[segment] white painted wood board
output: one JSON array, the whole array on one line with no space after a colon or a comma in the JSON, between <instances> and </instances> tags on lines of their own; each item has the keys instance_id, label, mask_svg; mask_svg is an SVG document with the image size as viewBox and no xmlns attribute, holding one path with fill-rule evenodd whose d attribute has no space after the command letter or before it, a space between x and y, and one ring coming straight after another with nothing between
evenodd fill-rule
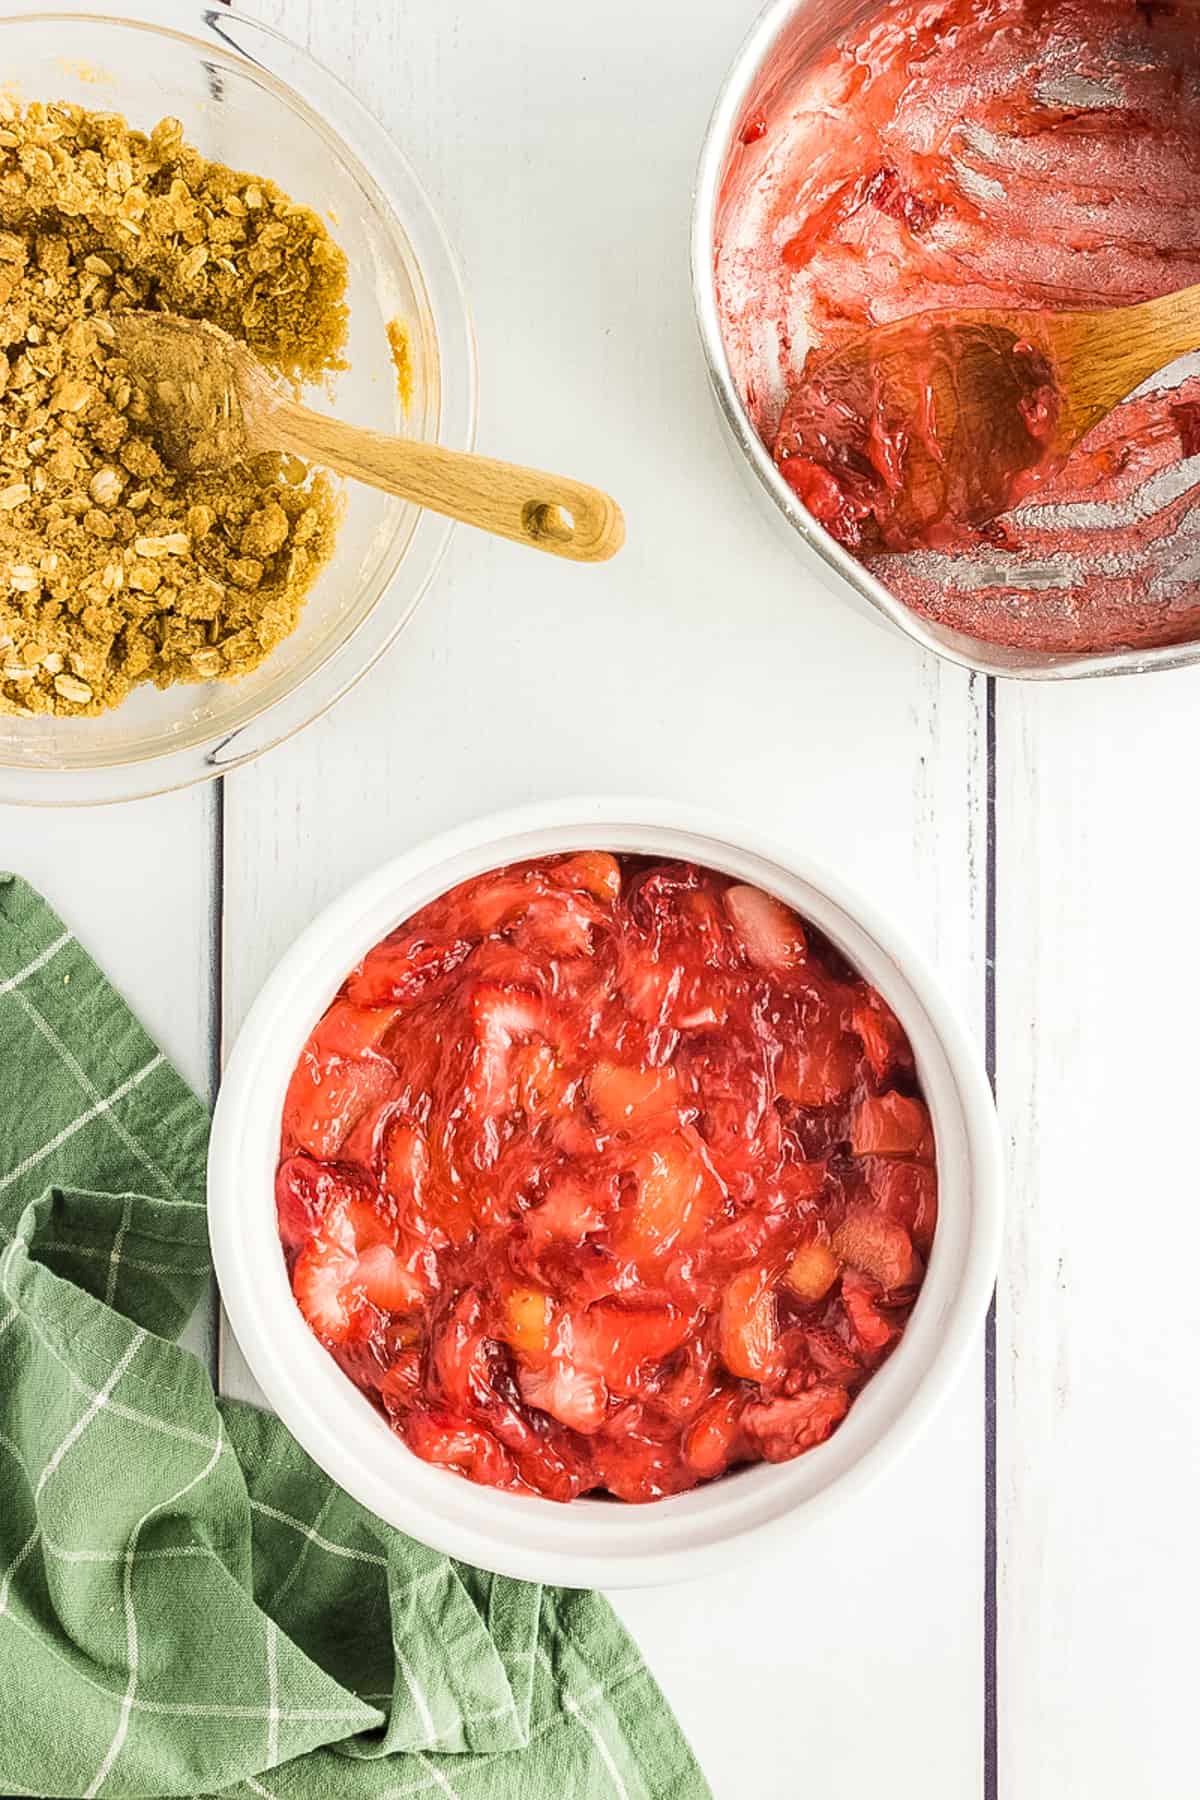
<instances>
[{"instance_id":1,"label":"white painted wood board","mask_svg":"<svg viewBox=\"0 0 1200 1800\"><path fill-rule=\"evenodd\" d=\"M1004 690L997 750L997 970L999 1094L1009 1148L1010 1216L999 1307L998 1412L1000 1773L1003 1800L1098 1800L1127 1795L1172 1796L1195 1792L1192 1638L1200 1581L1195 1523L1200 1501L1200 1447L1194 1379L1200 1331L1200 1297L1192 1273L1200 1256L1200 1219L1186 1123L1195 1110L1198 985L1194 949L1200 853L1189 797L1200 683L1195 670L1144 681L1095 683L1065 691Z\"/></svg>"},{"instance_id":2,"label":"white painted wood board","mask_svg":"<svg viewBox=\"0 0 1200 1800\"><path fill-rule=\"evenodd\" d=\"M599 789L684 796L727 809L822 857L883 901L939 964L959 1003L983 1021L983 685L923 660L816 589L744 498L712 417L690 312L686 246L691 177L706 112L750 9L619 2L603 10L538 3L303 6L285 0L267 13L352 83L416 162L459 250L480 342L482 449L568 469L612 487L628 511L629 548L606 570L574 571L459 532L443 575L397 649L330 718L225 786L225 1023L231 1032L292 935L352 879L433 829L526 798ZM926 1800L955 1800L981 1789L983 1761L983 1381L981 1360L918 1452L866 1502L745 1576L624 1598L619 1603L691 1733L717 1795L854 1799L908 1770ZM227 1341L223 1376L230 1391L254 1392Z\"/></svg>"}]
</instances>

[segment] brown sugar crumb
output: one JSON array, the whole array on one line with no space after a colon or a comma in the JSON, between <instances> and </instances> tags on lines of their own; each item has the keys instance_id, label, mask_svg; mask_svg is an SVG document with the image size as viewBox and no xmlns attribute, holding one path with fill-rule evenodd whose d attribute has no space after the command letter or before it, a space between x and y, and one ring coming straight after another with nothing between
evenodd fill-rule
<instances>
[{"instance_id":1,"label":"brown sugar crumb","mask_svg":"<svg viewBox=\"0 0 1200 1800\"><path fill-rule=\"evenodd\" d=\"M0 713L93 715L120 703L137 684L221 680L250 672L294 629L304 598L333 547L338 504L329 478L292 456L258 456L219 471L182 473L163 461L144 399L115 348L107 316L129 307L209 319L249 345L265 365L294 380L337 369L346 333L346 260L320 219L268 181L207 160L185 141L180 121L164 118L148 136L116 116L65 103L18 105L0 97Z\"/></svg>"},{"instance_id":2,"label":"brown sugar crumb","mask_svg":"<svg viewBox=\"0 0 1200 1800\"><path fill-rule=\"evenodd\" d=\"M410 410L413 392L413 370L409 335L407 327L397 318L387 322L386 331L396 376L397 390L406 414Z\"/></svg>"}]
</instances>

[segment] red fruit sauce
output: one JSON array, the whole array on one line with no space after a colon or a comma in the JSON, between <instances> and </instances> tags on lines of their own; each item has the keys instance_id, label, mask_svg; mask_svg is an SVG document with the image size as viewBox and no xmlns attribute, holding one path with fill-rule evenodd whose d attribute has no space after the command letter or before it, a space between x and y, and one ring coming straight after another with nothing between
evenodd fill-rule
<instances>
[{"instance_id":1,"label":"red fruit sauce","mask_svg":"<svg viewBox=\"0 0 1200 1800\"><path fill-rule=\"evenodd\" d=\"M999 518L975 518L974 470L953 469L934 533L888 514L898 444L897 420L879 417L870 395L848 396L851 417L831 420L826 397L805 388L818 363L876 326L942 308L1084 309L1137 303L1200 282L1200 0L886 0L775 83L750 115L756 129L734 145L718 208L716 282L730 367L757 429L806 503L900 600L942 626L1013 647L1056 653L1166 644L1200 638L1196 545L1200 513L1200 364L1182 362L1122 405L1058 466L1050 459L1036 485L1016 483Z\"/></svg>"},{"instance_id":2,"label":"red fruit sauce","mask_svg":"<svg viewBox=\"0 0 1200 1800\"><path fill-rule=\"evenodd\" d=\"M774 446L775 459L789 485L829 533L851 549L900 552L924 546L954 548L967 525L985 525L1056 474L1067 458L1057 440L1062 395L1048 358L1012 332L989 325L948 324L940 312L918 316L905 328L901 353L893 343L882 357L870 351L841 361L812 357L785 409ZM965 446L955 441L955 416L970 405L970 390L986 395L987 440Z\"/></svg>"},{"instance_id":3,"label":"red fruit sauce","mask_svg":"<svg viewBox=\"0 0 1200 1800\"><path fill-rule=\"evenodd\" d=\"M466 882L398 927L353 970L308 1041L285 1097L277 1181L278 1224L295 1296L313 1331L417 1455L481 1483L565 1501L595 1490L639 1502L683 1491L745 1462L789 1460L825 1440L901 1336L922 1282L938 1209L933 1139L906 1035L886 1004L811 927L763 893L692 865L585 852L502 869Z\"/></svg>"}]
</instances>

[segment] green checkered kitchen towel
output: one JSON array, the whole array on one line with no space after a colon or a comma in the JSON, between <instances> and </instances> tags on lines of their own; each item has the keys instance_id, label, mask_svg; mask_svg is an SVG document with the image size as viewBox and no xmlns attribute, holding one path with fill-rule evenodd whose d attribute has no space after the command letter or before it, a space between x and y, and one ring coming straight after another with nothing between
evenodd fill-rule
<instances>
[{"instance_id":1,"label":"green checkered kitchen towel","mask_svg":"<svg viewBox=\"0 0 1200 1800\"><path fill-rule=\"evenodd\" d=\"M607 1604L598 1597L495 1578L452 1561L385 1527L323 1476L271 1415L216 1399L203 1366L173 1342L210 1280L204 1205L205 1112L57 917L25 883L0 875L0 1792L46 1796L236 1795L271 1800L539 1800L701 1800L709 1791L658 1689Z\"/></svg>"}]
</instances>

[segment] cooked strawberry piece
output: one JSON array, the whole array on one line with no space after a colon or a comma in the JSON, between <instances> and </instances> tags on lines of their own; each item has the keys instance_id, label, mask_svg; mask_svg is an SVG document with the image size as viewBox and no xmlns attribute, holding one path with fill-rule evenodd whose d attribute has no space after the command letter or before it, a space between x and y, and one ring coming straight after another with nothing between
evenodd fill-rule
<instances>
[{"instance_id":1,"label":"cooked strawberry piece","mask_svg":"<svg viewBox=\"0 0 1200 1800\"><path fill-rule=\"evenodd\" d=\"M859 1365L857 1356L835 1330L827 1326L809 1326L804 1328L802 1335L805 1352L813 1367L819 1374L843 1382L859 1374Z\"/></svg>"},{"instance_id":2,"label":"cooked strawberry piece","mask_svg":"<svg viewBox=\"0 0 1200 1800\"><path fill-rule=\"evenodd\" d=\"M442 1322L433 1340L433 1364L442 1392L453 1406L465 1412L476 1406L485 1406L491 1398L492 1388L488 1342L482 1323L483 1306L480 1294L469 1290L460 1296Z\"/></svg>"},{"instance_id":3,"label":"cooked strawberry piece","mask_svg":"<svg viewBox=\"0 0 1200 1800\"><path fill-rule=\"evenodd\" d=\"M288 1158L279 1167L276 1177L276 1206L281 1238L289 1249L297 1248L322 1229L326 1216L352 1199L368 1197L370 1189L356 1173L338 1166L321 1163L304 1154Z\"/></svg>"},{"instance_id":4,"label":"cooked strawberry piece","mask_svg":"<svg viewBox=\"0 0 1200 1800\"><path fill-rule=\"evenodd\" d=\"M597 1370L583 1367L573 1360L567 1348L556 1352L543 1362L521 1367L518 1372L518 1383L522 1397L527 1403L583 1435L589 1435L598 1431L604 1422L609 1395L602 1377Z\"/></svg>"},{"instance_id":5,"label":"cooked strawberry piece","mask_svg":"<svg viewBox=\"0 0 1200 1800\"><path fill-rule=\"evenodd\" d=\"M666 1025L678 999L683 980L683 972L679 964L673 961L660 959L649 946L632 940L625 940L621 950L619 980L623 999L633 1016L648 1026L660 1029Z\"/></svg>"},{"instance_id":6,"label":"cooked strawberry piece","mask_svg":"<svg viewBox=\"0 0 1200 1800\"><path fill-rule=\"evenodd\" d=\"M388 1207L378 1205L360 1192L349 1195L336 1217L331 1212L327 1219L326 1231L335 1230L340 1240L358 1253L379 1245L395 1247L397 1240L397 1227Z\"/></svg>"},{"instance_id":7,"label":"cooked strawberry piece","mask_svg":"<svg viewBox=\"0 0 1200 1800\"><path fill-rule=\"evenodd\" d=\"M702 979L706 972L740 969L741 963L735 934L731 929L726 908L716 893L704 885L679 893L678 915L667 935L676 954L683 957L692 980Z\"/></svg>"},{"instance_id":8,"label":"cooked strawberry piece","mask_svg":"<svg viewBox=\"0 0 1200 1800\"><path fill-rule=\"evenodd\" d=\"M581 1312L560 1312L556 1318L545 1297L521 1294L516 1302L517 1317L509 1316L508 1340L519 1353L518 1383L525 1401L587 1436L603 1425L610 1395L636 1392L639 1372L647 1364L659 1362L685 1342L694 1322L671 1308L648 1310L600 1304Z\"/></svg>"},{"instance_id":9,"label":"cooked strawberry piece","mask_svg":"<svg viewBox=\"0 0 1200 1800\"><path fill-rule=\"evenodd\" d=\"M634 882L628 901L633 927L625 932L620 943L622 987L638 1017L652 1023L669 1023L677 1029L696 1029L724 1022L728 1014L728 996L723 981L725 973L741 966L716 885L690 865L674 865L652 871Z\"/></svg>"},{"instance_id":10,"label":"cooked strawberry piece","mask_svg":"<svg viewBox=\"0 0 1200 1800\"><path fill-rule=\"evenodd\" d=\"M419 1351L412 1349L401 1352L381 1375L376 1385L380 1394L388 1405L389 1413L394 1414L407 1408L418 1398L421 1382L421 1359Z\"/></svg>"},{"instance_id":11,"label":"cooked strawberry piece","mask_svg":"<svg viewBox=\"0 0 1200 1800\"><path fill-rule=\"evenodd\" d=\"M730 1222L713 1225L705 1239L705 1251L738 1266L748 1260L763 1260L768 1248L785 1235L794 1240L797 1224L809 1217L826 1184L826 1164L784 1161L785 1146L777 1115L772 1109L756 1136L745 1145L740 1157L726 1144L710 1147L711 1159L736 1210Z\"/></svg>"},{"instance_id":12,"label":"cooked strawberry piece","mask_svg":"<svg viewBox=\"0 0 1200 1800\"><path fill-rule=\"evenodd\" d=\"M823 1299L841 1272L838 1257L828 1244L818 1239L814 1239L801 1247L786 1271L784 1282L791 1293L804 1304L813 1304Z\"/></svg>"},{"instance_id":13,"label":"cooked strawberry piece","mask_svg":"<svg viewBox=\"0 0 1200 1800\"><path fill-rule=\"evenodd\" d=\"M588 1095L592 1108L602 1125L614 1130L625 1129L677 1116L681 1095L674 1067L654 1068L616 1064L602 1060L594 1066L588 1080Z\"/></svg>"},{"instance_id":14,"label":"cooked strawberry piece","mask_svg":"<svg viewBox=\"0 0 1200 1800\"><path fill-rule=\"evenodd\" d=\"M729 1019L730 1008L724 977L705 971L689 981L683 982L670 1014L670 1022L677 1031L685 1033L708 1032L725 1025Z\"/></svg>"},{"instance_id":15,"label":"cooked strawberry piece","mask_svg":"<svg viewBox=\"0 0 1200 1800\"><path fill-rule=\"evenodd\" d=\"M464 997L470 996L477 988L488 987L517 990L536 995L543 993L548 973L546 962L506 938L493 937L483 940L472 957L468 981L461 986ZM468 1009L469 1001L461 1007L464 1012Z\"/></svg>"},{"instance_id":16,"label":"cooked strawberry piece","mask_svg":"<svg viewBox=\"0 0 1200 1800\"><path fill-rule=\"evenodd\" d=\"M724 894L724 906L736 933L751 963L768 974L787 975L801 967L807 959L807 939L801 922L793 912L773 897L754 887L740 885L731 887Z\"/></svg>"},{"instance_id":17,"label":"cooked strawberry piece","mask_svg":"<svg viewBox=\"0 0 1200 1800\"><path fill-rule=\"evenodd\" d=\"M518 1106L528 1125L570 1119L574 1116L573 1099L574 1081L548 1042L525 1044L514 1053L512 1065Z\"/></svg>"},{"instance_id":18,"label":"cooked strawberry piece","mask_svg":"<svg viewBox=\"0 0 1200 1800\"><path fill-rule=\"evenodd\" d=\"M592 1306L573 1322L576 1354L601 1373L607 1386L612 1392L625 1393L636 1390L638 1373L645 1363L661 1361L685 1343L693 1329L694 1319L672 1307L652 1309L624 1307L617 1304L601 1303Z\"/></svg>"},{"instance_id":19,"label":"cooked strawberry piece","mask_svg":"<svg viewBox=\"0 0 1200 1800\"><path fill-rule=\"evenodd\" d=\"M780 1186L789 1206L794 1210L804 1211L808 1203L816 1200L824 1191L828 1178L828 1163L823 1160L789 1162L781 1171L779 1178Z\"/></svg>"},{"instance_id":20,"label":"cooked strawberry piece","mask_svg":"<svg viewBox=\"0 0 1200 1800\"><path fill-rule=\"evenodd\" d=\"M761 1200L764 1192L764 1170L771 1170L779 1164L782 1152L783 1133L782 1122L773 1107L754 1120L738 1101L730 1099L710 1102L696 1120L696 1129L704 1143L709 1161L730 1199L736 1203L749 1205Z\"/></svg>"},{"instance_id":21,"label":"cooked strawberry piece","mask_svg":"<svg viewBox=\"0 0 1200 1800\"><path fill-rule=\"evenodd\" d=\"M640 1505L694 1486L696 1477L681 1457L674 1428L648 1408L629 1402L610 1418L603 1440L594 1447L597 1470L602 1473L606 1489L620 1499Z\"/></svg>"},{"instance_id":22,"label":"cooked strawberry piece","mask_svg":"<svg viewBox=\"0 0 1200 1800\"><path fill-rule=\"evenodd\" d=\"M656 866L636 876L628 889L628 904L630 913L637 927L655 938L677 934L687 896L697 890L701 882L701 871L692 863L678 862Z\"/></svg>"},{"instance_id":23,"label":"cooked strawberry piece","mask_svg":"<svg viewBox=\"0 0 1200 1800\"><path fill-rule=\"evenodd\" d=\"M769 1059L752 1033L730 1031L718 1035L707 1032L681 1049L677 1059L687 1088L693 1093L699 1110L698 1128L713 1155L744 1166L757 1183L762 1168L759 1140L765 1123L774 1113Z\"/></svg>"},{"instance_id":24,"label":"cooked strawberry piece","mask_svg":"<svg viewBox=\"0 0 1200 1800\"><path fill-rule=\"evenodd\" d=\"M754 1267L735 1275L726 1286L719 1322L719 1343L721 1356L729 1372L744 1379L757 1382L767 1382L779 1372L777 1304L770 1272L763 1267Z\"/></svg>"},{"instance_id":25,"label":"cooked strawberry piece","mask_svg":"<svg viewBox=\"0 0 1200 1800\"><path fill-rule=\"evenodd\" d=\"M435 1257L453 1252L470 1243L480 1230L480 1219L474 1192L461 1183L452 1189L435 1186L428 1205L416 1224L416 1231Z\"/></svg>"},{"instance_id":26,"label":"cooked strawberry piece","mask_svg":"<svg viewBox=\"0 0 1200 1800\"><path fill-rule=\"evenodd\" d=\"M880 1312L876 1304L878 1288L859 1275L849 1272L844 1276L841 1289L842 1302L856 1341L864 1353L874 1356L888 1346L895 1334L893 1328Z\"/></svg>"},{"instance_id":27,"label":"cooked strawberry piece","mask_svg":"<svg viewBox=\"0 0 1200 1800\"><path fill-rule=\"evenodd\" d=\"M876 991L864 987L851 1012L851 1026L863 1045L863 1050L876 1081L883 1082L897 1066L912 1067L912 1054L903 1029L893 1011Z\"/></svg>"},{"instance_id":28,"label":"cooked strawberry piece","mask_svg":"<svg viewBox=\"0 0 1200 1800\"><path fill-rule=\"evenodd\" d=\"M742 1425L747 1435L758 1447L764 1459L774 1463L787 1461L825 1441L849 1410L849 1395L844 1387L828 1383L812 1386L802 1394L747 1406L742 1416Z\"/></svg>"},{"instance_id":29,"label":"cooked strawberry piece","mask_svg":"<svg viewBox=\"0 0 1200 1800\"><path fill-rule=\"evenodd\" d=\"M515 1457L524 1483L545 1498L562 1504L569 1503L595 1484L587 1464L571 1464L544 1445L534 1445Z\"/></svg>"},{"instance_id":30,"label":"cooked strawberry piece","mask_svg":"<svg viewBox=\"0 0 1200 1800\"><path fill-rule=\"evenodd\" d=\"M383 1043L397 1022L395 1009L379 1006L366 1006L339 999L332 1004L316 1028L311 1041L318 1056L333 1056L353 1060L377 1051L383 1053Z\"/></svg>"},{"instance_id":31,"label":"cooked strawberry piece","mask_svg":"<svg viewBox=\"0 0 1200 1800\"><path fill-rule=\"evenodd\" d=\"M580 1245L591 1235L602 1230L616 1203L617 1180L614 1174L596 1171L592 1176L567 1174L558 1179L540 1203L525 1215L525 1226L531 1242L536 1246L553 1241Z\"/></svg>"},{"instance_id":32,"label":"cooked strawberry piece","mask_svg":"<svg viewBox=\"0 0 1200 1800\"><path fill-rule=\"evenodd\" d=\"M305 1052L292 1077L284 1103L283 1120L285 1141L321 1160L335 1159L357 1122L393 1088L397 1076L391 1064L377 1057L348 1060L335 1056L320 1058L311 1048Z\"/></svg>"},{"instance_id":33,"label":"cooked strawberry piece","mask_svg":"<svg viewBox=\"0 0 1200 1800\"><path fill-rule=\"evenodd\" d=\"M547 1034L547 1012L538 995L528 990L481 985L473 991L471 1008L477 1042L486 1048L504 1050L520 1039Z\"/></svg>"},{"instance_id":34,"label":"cooked strawberry piece","mask_svg":"<svg viewBox=\"0 0 1200 1800\"><path fill-rule=\"evenodd\" d=\"M688 1463L698 1476L709 1480L722 1472L730 1465L741 1431L741 1422L746 1403L745 1391L728 1391L704 1410L690 1429L684 1441L684 1454Z\"/></svg>"},{"instance_id":35,"label":"cooked strawberry piece","mask_svg":"<svg viewBox=\"0 0 1200 1800\"><path fill-rule=\"evenodd\" d=\"M512 1456L523 1484L537 1494L560 1503L568 1503L591 1485L591 1470L586 1451L575 1438L554 1426L549 1427L555 1436L543 1435L515 1409L509 1409L492 1423L496 1436Z\"/></svg>"},{"instance_id":36,"label":"cooked strawberry piece","mask_svg":"<svg viewBox=\"0 0 1200 1800\"><path fill-rule=\"evenodd\" d=\"M351 1202L344 1214L358 1263L357 1277L371 1301L385 1311L406 1312L422 1304L438 1286L436 1262L422 1222L384 1196L377 1196L373 1203Z\"/></svg>"},{"instance_id":37,"label":"cooked strawberry piece","mask_svg":"<svg viewBox=\"0 0 1200 1800\"><path fill-rule=\"evenodd\" d=\"M390 1003L393 1008L402 1008L430 997L445 986L471 953L473 942L465 937L447 941L430 940L420 936L403 935L387 940L372 950L346 981L346 995L358 1007L378 1008ZM395 1012L384 1013L385 1029L395 1021Z\"/></svg>"},{"instance_id":38,"label":"cooked strawberry piece","mask_svg":"<svg viewBox=\"0 0 1200 1800\"><path fill-rule=\"evenodd\" d=\"M459 893L459 901L462 912L482 934L487 935L502 931L524 915L533 900L547 892L549 884L545 876L533 868L517 866L479 877L474 883L465 883Z\"/></svg>"},{"instance_id":39,"label":"cooked strawberry piece","mask_svg":"<svg viewBox=\"0 0 1200 1800\"><path fill-rule=\"evenodd\" d=\"M430 1162L427 1140L420 1128L405 1121L399 1121L392 1124L385 1141L381 1187L396 1208L399 1217L403 1218L411 1212L421 1210L425 1188L429 1178Z\"/></svg>"},{"instance_id":40,"label":"cooked strawberry piece","mask_svg":"<svg viewBox=\"0 0 1200 1800\"><path fill-rule=\"evenodd\" d=\"M693 1335L686 1340L677 1353L670 1356L655 1371L655 1404L669 1417L685 1425L723 1390L723 1376L717 1367L715 1354L705 1340L694 1335L695 1323L693 1318Z\"/></svg>"},{"instance_id":41,"label":"cooked strawberry piece","mask_svg":"<svg viewBox=\"0 0 1200 1800\"><path fill-rule=\"evenodd\" d=\"M524 945L554 956L568 957L588 954L592 947L592 930L604 917L593 899L582 891L573 891L570 883L557 885L536 869L482 878L473 896L465 904L474 928L486 936L499 932L514 934Z\"/></svg>"},{"instance_id":42,"label":"cooked strawberry piece","mask_svg":"<svg viewBox=\"0 0 1200 1800\"><path fill-rule=\"evenodd\" d=\"M329 1341L340 1342L349 1334L353 1318L365 1300L386 1312L406 1312L425 1302L429 1286L415 1270L416 1256L404 1254L399 1232L364 1195L366 1188L343 1182L328 1202L318 1234L309 1239L293 1273L293 1290L311 1325Z\"/></svg>"},{"instance_id":43,"label":"cooked strawberry piece","mask_svg":"<svg viewBox=\"0 0 1200 1800\"><path fill-rule=\"evenodd\" d=\"M385 1140L390 1126L403 1114L403 1096L394 1084L386 1091L382 1100L369 1107L358 1119L339 1148L338 1162L353 1165L367 1179L377 1178L383 1157Z\"/></svg>"},{"instance_id":44,"label":"cooked strawberry piece","mask_svg":"<svg viewBox=\"0 0 1200 1800\"><path fill-rule=\"evenodd\" d=\"M533 953L547 953L562 958L590 956L594 948L593 931L603 921L600 912L591 900L567 891L552 891L531 901L523 916L513 930L514 940Z\"/></svg>"},{"instance_id":45,"label":"cooked strawberry piece","mask_svg":"<svg viewBox=\"0 0 1200 1800\"><path fill-rule=\"evenodd\" d=\"M472 992L470 1007L474 1045L462 1091L463 1103L454 1108L452 1133L471 1163L483 1170L494 1165L504 1145L521 1126L523 1103L533 1104L538 1069L544 1079L550 1066L539 1058L535 1064L521 1054L533 1043L546 1039L552 1028L549 1013L543 1002L529 990L497 988L481 985ZM485 1206L480 1221L496 1216L493 1209ZM461 1210L462 1194L455 1196L456 1210Z\"/></svg>"},{"instance_id":46,"label":"cooked strawberry piece","mask_svg":"<svg viewBox=\"0 0 1200 1800\"><path fill-rule=\"evenodd\" d=\"M361 1283L368 1299L384 1310L402 1312L419 1305L426 1295L423 1285L406 1265L399 1251L382 1242L369 1247L358 1256L357 1278Z\"/></svg>"},{"instance_id":47,"label":"cooked strawberry piece","mask_svg":"<svg viewBox=\"0 0 1200 1800\"><path fill-rule=\"evenodd\" d=\"M423 1411L414 1409L405 1416L403 1434L410 1448L424 1460L465 1474L478 1483L499 1488L511 1488L519 1484L512 1458L489 1431L467 1419L448 1411Z\"/></svg>"},{"instance_id":48,"label":"cooked strawberry piece","mask_svg":"<svg viewBox=\"0 0 1200 1800\"><path fill-rule=\"evenodd\" d=\"M473 1071L473 1084L480 1106L488 1111L517 1105L512 1049L518 1042L547 1033L547 1014L538 997L528 991L480 986L475 990L472 1001L472 1012L477 1050Z\"/></svg>"},{"instance_id":49,"label":"cooked strawberry piece","mask_svg":"<svg viewBox=\"0 0 1200 1800\"><path fill-rule=\"evenodd\" d=\"M937 1219L937 1176L932 1164L880 1157L864 1158L862 1166L868 1189L877 1209L905 1229L920 1252L927 1257L931 1247Z\"/></svg>"},{"instance_id":50,"label":"cooked strawberry piece","mask_svg":"<svg viewBox=\"0 0 1200 1800\"><path fill-rule=\"evenodd\" d=\"M894 1091L866 1098L858 1105L853 1116L851 1132L851 1146L856 1155L912 1156L927 1161L933 1160L933 1134L928 1110L921 1101Z\"/></svg>"},{"instance_id":51,"label":"cooked strawberry piece","mask_svg":"<svg viewBox=\"0 0 1200 1800\"><path fill-rule=\"evenodd\" d=\"M556 886L580 888L602 902L614 901L619 897L621 886L621 872L616 859L605 851L584 851L572 855L548 868L549 880Z\"/></svg>"},{"instance_id":52,"label":"cooked strawberry piece","mask_svg":"<svg viewBox=\"0 0 1200 1800\"><path fill-rule=\"evenodd\" d=\"M831 1247L841 1261L871 1276L885 1291L903 1288L916 1279L919 1269L909 1236L902 1226L867 1207L852 1207L832 1233Z\"/></svg>"},{"instance_id":53,"label":"cooked strawberry piece","mask_svg":"<svg viewBox=\"0 0 1200 1800\"><path fill-rule=\"evenodd\" d=\"M794 1041L785 1047L777 1073L777 1089L780 1096L801 1106L822 1107L831 1105L851 1092L858 1077L861 1053L858 1041L842 1029L831 1012L825 1012Z\"/></svg>"},{"instance_id":54,"label":"cooked strawberry piece","mask_svg":"<svg viewBox=\"0 0 1200 1800\"><path fill-rule=\"evenodd\" d=\"M301 1310L314 1332L328 1343L336 1344L344 1340L351 1331L355 1309L354 1287L357 1265L354 1254L337 1242L321 1237L313 1237L297 1259L292 1278L293 1293Z\"/></svg>"},{"instance_id":55,"label":"cooked strawberry piece","mask_svg":"<svg viewBox=\"0 0 1200 1800\"><path fill-rule=\"evenodd\" d=\"M797 1456L825 1437L901 1335L919 1289L938 1207L932 1136L907 1039L890 1009L826 942L769 895L697 866L579 851L480 875L424 907L361 961L308 1040L286 1097L277 1180L279 1230L298 1305L331 1356L421 1457L473 1480L562 1502L595 1490L640 1504L715 1479L738 1464Z\"/></svg>"},{"instance_id":56,"label":"cooked strawberry piece","mask_svg":"<svg viewBox=\"0 0 1200 1800\"><path fill-rule=\"evenodd\" d=\"M762 1262L782 1238L791 1235L794 1226L787 1208L748 1205L731 1220L708 1231L703 1244L705 1260L721 1267L739 1268L751 1262Z\"/></svg>"}]
</instances>

